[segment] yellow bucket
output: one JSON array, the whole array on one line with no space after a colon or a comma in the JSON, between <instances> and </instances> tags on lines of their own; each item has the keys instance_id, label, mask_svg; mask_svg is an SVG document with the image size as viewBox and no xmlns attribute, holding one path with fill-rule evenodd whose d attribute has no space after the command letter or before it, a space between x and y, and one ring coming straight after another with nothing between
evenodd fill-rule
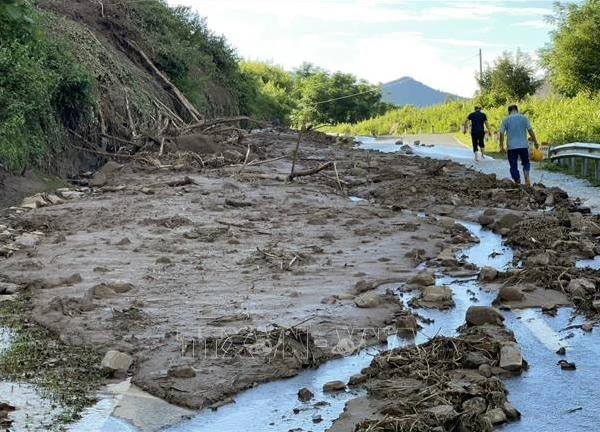
<instances>
[{"instance_id":1,"label":"yellow bucket","mask_svg":"<svg viewBox=\"0 0 600 432\"><path fill-rule=\"evenodd\" d=\"M542 161L544 159L544 155L542 151L540 149L536 148L534 148L531 153L531 160L538 162Z\"/></svg>"}]
</instances>

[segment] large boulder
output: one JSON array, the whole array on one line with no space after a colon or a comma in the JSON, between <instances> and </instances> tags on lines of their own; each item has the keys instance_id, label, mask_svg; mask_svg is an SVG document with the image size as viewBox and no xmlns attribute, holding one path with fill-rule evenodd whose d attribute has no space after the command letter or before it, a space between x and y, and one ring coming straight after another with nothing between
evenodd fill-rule
<instances>
[{"instance_id":1,"label":"large boulder","mask_svg":"<svg viewBox=\"0 0 600 432\"><path fill-rule=\"evenodd\" d=\"M578 278L570 281L566 289L568 293L575 294L579 294L579 296L584 297L585 293L592 294L596 292L595 282L591 280L584 278Z\"/></svg>"},{"instance_id":2,"label":"large boulder","mask_svg":"<svg viewBox=\"0 0 600 432\"><path fill-rule=\"evenodd\" d=\"M378 293L374 292L367 292L355 297L354 301L357 307L362 308L373 308L378 307L381 303L381 297Z\"/></svg>"},{"instance_id":3,"label":"large boulder","mask_svg":"<svg viewBox=\"0 0 600 432\"><path fill-rule=\"evenodd\" d=\"M466 313L466 322L468 326L478 326L486 324L498 325L502 325L504 318L501 313L492 307L482 306L470 306Z\"/></svg>"}]
</instances>

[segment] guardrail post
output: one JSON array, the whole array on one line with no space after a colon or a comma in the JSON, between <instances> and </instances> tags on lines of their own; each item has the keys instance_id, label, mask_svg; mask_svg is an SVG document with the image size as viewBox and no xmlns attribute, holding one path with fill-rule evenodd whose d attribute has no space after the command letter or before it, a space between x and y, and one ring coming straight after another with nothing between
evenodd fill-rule
<instances>
[{"instance_id":1,"label":"guardrail post","mask_svg":"<svg viewBox=\"0 0 600 432\"><path fill-rule=\"evenodd\" d=\"M570 160L570 168L572 172L575 172L576 170L576 157L571 157Z\"/></svg>"},{"instance_id":2,"label":"guardrail post","mask_svg":"<svg viewBox=\"0 0 600 432\"><path fill-rule=\"evenodd\" d=\"M589 159L587 158L583 158L582 163L582 175L583 177L587 177L589 173Z\"/></svg>"},{"instance_id":3,"label":"guardrail post","mask_svg":"<svg viewBox=\"0 0 600 432\"><path fill-rule=\"evenodd\" d=\"M599 180L600 180L600 159L596 159L595 162L595 178Z\"/></svg>"}]
</instances>

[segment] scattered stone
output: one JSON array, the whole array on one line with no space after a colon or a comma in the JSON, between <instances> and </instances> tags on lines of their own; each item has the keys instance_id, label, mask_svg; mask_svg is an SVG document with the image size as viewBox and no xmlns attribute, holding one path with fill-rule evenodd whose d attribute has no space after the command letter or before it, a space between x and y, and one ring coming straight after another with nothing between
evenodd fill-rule
<instances>
[{"instance_id":1,"label":"scattered stone","mask_svg":"<svg viewBox=\"0 0 600 432\"><path fill-rule=\"evenodd\" d=\"M300 389L298 392L298 400L302 402L307 402L313 399L314 395L307 387Z\"/></svg>"},{"instance_id":2,"label":"scattered stone","mask_svg":"<svg viewBox=\"0 0 600 432\"><path fill-rule=\"evenodd\" d=\"M130 355L119 351L111 350L106 353L101 363L101 367L108 370L113 372L118 371L127 371L133 363L133 357Z\"/></svg>"},{"instance_id":3,"label":"scattered stone","mask_svg":"<svg viewBox=\"0 0 600 432\"><path fill-rule=\"evenodd\" d=\"M312 422L316 424L321 423L323 420L322 416L319 414L316 415L312 417Z\"/></svg>"},{"instance_id":4,"label":"scattered stone","mask_svg":"<svg viewBox=\"0 0 600 432\"><path fill-rule=\"evenodd\" d=\"M566 348L564 347L560 347L556 352L556 354L563 356L566 355Z\"/></svg>"},{"instance_id":5,"label":"scattered stone","mask_svg":"<svg viewBox=\"0 0 600 432\"><path fill-rule=\"evenodd\" d=\"M479 366L489 364L489 360L483 353L475 351L471 351L466 354L463 359L463 363L464 367L471 369L479 368Z\"/></svg>"},{"instance_id":6,"label":"scattered stone","mask_svg":"<svg viewBox=\"0 0 600 432\"><path fill-rule=\"evenodd\" d=\"M484 306L470 306L466 313L466 322L468 326L478 326L486 324L501 325L504 320L504 318L501 313L492 307Z\"/></svg>"},{"instance_id":7,"label":"scattered stone","mask_svg":"<svg viewBox=\"0 0 600 432\"><path fill-rule=\"evenodd\" d=\"M165 264L163 265L171 264L172 262L170 258L163 256L164 257L160 257L156 260L156 264Z\"/></svg>"},{"instance_id":8,"label":"scattered stone","mask_svg":"<svg viewBox=\"0 0 600 432\"><path fill-rule=\"evenodd\" d=\"M494 216L498 213L496 209L492 208L488 208L484 210L483 215L490 216Z\"/></svg>"},{"instance_id":9,"label":"scattered stone","mask_svg":"<svg viewBox=\"0 0 600 432\"><path fill-rule=\"evenodd\" d=\"M397 329L401 331L409 331L414 333L419 327L416 316L409 312L408 312L396 317L395 318L395 324Z\"/></svg>"},{"instance_id":10,"label":"scattered stone","mask_svg":"<svg viewBox=\"0 0 600 432\"><path fill-rule=\"evenodd\" d=\"M575 294L579 294L584 297L584 293L591 293L589 294L595 293L596 289L594 281L584 278L578 278L576 279L572 279L569 283L566 289L568 293Z\"/></svg>"},{"instance_id":11,"label":"scattered stone","mask_svg":"<svg viewBox=\"0 0 600 432\"><path fill-rule=\"evenodd\" d=\"M337 303L337 299L333 296L329 296L324 298L323 298L320 303L323 304L328 305L332 305Z\"/></svg>"},{"instance_id":12,"label":"scattered stone","mask_svg":"<svg viewBox=\"0 0 600 432\"><path fill-rule=\"evenodd\" d=\"M94 174L94 175L89 181L89 186L91 187L95 187L99 188L107 184L107 178L106 176L103 172L99 171Z\"/></svg>"},{"instance_id":13,"label":"scattered stone","mask_svg":"<svg viewBox=\"0 0 600 432\"><path fill-rule=\"evenodd\" d=\"M526 268L527 267L546 266L550 264L551 258L549 253L545 252L544 253L538 254L530 257L526 259L525 264Z\"/></svg>"},{"instance_id":14,"label":"scattered stone","mask_svg":"<svg viewBox=\"0 0 600 432\"><path fill-rule=\"evenodd\" d=\"M131 241L126 237L124 238L123 238L118 242L115 244L118 246L123 246L131 244Z\"/></svg>"},{"instance_id":15,"label":"scattered stone","mask_svg":"<svg viewBox=\"0 0 600 432\"><path fill-rule=\"evenodd\" d=\"M557 363L559 364L562 370L576 370L576 364L572 362L569 362L565 360L561 360Z\"/></svg>"},{"instance_id":16,"label":"scattered stone","mask_svg":"<svg viewBox=\"0 0 600 432\"><path fill-rule=\"evenodd\" d=\"M41 194L36 194L36 195L24 198L22 202L21 207L24 208L34 209L43 207L47 205L49 205Z\"/></svg>"},{"instance_id":17,"label":"scattered stone","mask_svg":"<svg viewBox=\"0 0 600 432\"><path fill-rule=\"evenodd\" d=\"M587 322L581 325L583 326L581 327L584 332L592 332L593 330L593 323Z\"/></svg>"},{"instance_id":18,"label":"scattered stone","mask_svg":"<svg viewBox=\"0 0 600 432\"><path fill-rule=\"evenodd\" d=\"M491 366L487 364L483 364L479 366L478 370L481 375L487 378L490 378L493 374Z\"/></svg>"},{"instance_id":19,"label":"scattered stone","mask_svg":"<svg viewBox=\"0 0 600 432\"><path fill-rule=\"evenodd\" d=\"M514 421L520 419L521 415L521 413L509 402L505 402L504 405L503 409L507 417L510 421Z\"/></svg>"},{"instance_id":20,"label":"scattered stone","mask_svg":"<svg viewBox=\"0 0 600 432\"><path fill-rule=\"evenodd\" d=\"M600 312L600 300L594 300L592 303L593 308L597 311L595 312Z\"/></svg>"},{"instance_id":21,"label":"scattered stone","mask_svg":"<svg viewBox=\"0 0 600 432\"><path fill-rule=\"evenodd\" d=\"M453 293L449 287L443 285L439 286L433 285L425 288L421 297L417 300L412 302L415 306L439 308L442 309L446 309L454 306Z\"/></svg>"},{"instance_id":22,"label":"scattered stone","mask_svg":"<svg viewBox=\"0 0 600 432\"><path fill-rule=\"evenodd\" d=\"M424 286L422 287L428 286L435 285L435 274L433 270L429 269L424 269L414 276L407 281L408 285L415 286Z\"/></svg>"},{"instance_id":23,"label":"scattered stone","mask_svg":"<svg viewBox=\"0 0 600 432\"><path fill-rule=\"evenodd\" d=\"M362 308L373 308L378 307L381 303L381 296L375 292L370 291L357 296L354 301L357 307Z\"/></svg>"},{"instance_id":24,"label":"scattered stone","mask_svg":"<svg viewBox=\"0 0 600 432\"><path fill-rule=\"evenodd\" d=\"M353 300L357 297L355 295L348 293L340 293L342 294L337 294L333 296L338 300L342 300L340 301L347 300Z\"/></svg>"},{"instance_id":25,"label":"scattered stone","mask_svg":"<svg viewBox=\"0 0 600 432\"><path fill-rule=\"evenodd\" d=\"M558 306L555 304L546 304L541 306L542 312L544 314L551 316L556 316L558 312Z\"/></svg>"},{"instance_id":26,"label":"scattered stone","mask_svg":"<svg viewBox=\"0 0 600 432\"><path fill-rule=\"evenodd\" d=\"M323 391L327 393L330 392L337 392L345 390L346 386L344 382L342 381L336 380L338 381L332 381L324 384L323 389Z\"/></svg>"},{"instance_id":27,"label":"scattered stone","mask_svg":"<svg viewBox=\"0 0 600 432\"><path fill-rule=\"evenodd\" d=\"M458 413L457 413L452 405L439 405L433 407L426 410L427 413L435 417L439 422L445 423L450 421L458 417Z\"/></svg>"},{"instance_id":28,"label":"scattered stone","mask_svg":"<svg viewBox=\"0 0 600 432\"><path fill-rule=\"evenodd\" d=\"M481 269L481 270L478 277L479 280L485 282L492 282L497 279L498 275L498 271L492 267L486 266Z\"/></svg>"},{"instance_id":29,"label":"scattered stone","mask_svg":"<svg viewBox=\"0 0 600 432\"><path fill-rule=\"evenodd\" d=\"M482 414L487 411L487 403L485 399L481 397L474 397L463 402L462 406L463 410L477 415Z\"/></svg>"},{"instance_id":30,"label":"scattered stone","mask_svg":"<svg viewBox=\"0 0 600 432\"><path fill-rule=\"evenodd\" d=\"M494 218L488 215L483 214L479 216L478 220L481 225L485 227L492 225L494 222Z\"/></svg>"},{"instance_id":31,"label":"scattered stone","mask_svg":"<svg viewBox=\"0 0 600 432\"><path fill-rule=\"evenodd\" d=\"M497 299L502 302L515 302L522 301L525 296L523 292L518 288L516 287L502 287L499 291Z\"/></svg>"},{"instance_id":32,"label":"scattered stone","mask_svg":"<svg viewBox=\"0 0 600 432\"><path fill-rule=\"evenodd\" d=\"M496 222L494 227L498 230L507 229L511 229L517 224L523 220L523 217L517 214L513 213L504 213Z\"/></svg>"},{"instance_id":33,"label":"scattered stone","mask_svg":"<svg viewBox=\"0 0 600 432\"><path fill-rule=\"evenodd\" d=\"M54 194L48 194L46 197L47 201L49 201L52 205L56 205L61 204L65 202L65 200L61 198Z\"/></svg>"},{"instance_id":34,"label":"scattered stone","mask_svg":"<svg viewBox=\"0 0 600 432\"><path fill-rule=\"evenodd\" d=\"M168 369L167 375L172 378L180 378L185 379L194 378L196 375L196 371L190 366L175 366Z\"/></svg>"},{"instance_id":35,"label":"scattered stone","mask_svg":"<svg viewBox=\"0 0 600 432\"><path fill-rule=\"evenodd\" d=\"M516 343L507 343L502 346L500 354L500 362L499 364L500 368L504 369L511 372L518 372L522 370L523 366L523 358L519 348Z\"/></svg>"},{"instance_id":36,"label":"scattered stone","mask_svg":"<svg viewBox=\"0 0 600 432\"><path fill-rule=\"evenodd\" d=\"M365 382L368 378L366 375L359 373L358 374L352 375L349 380L348 385L350 386L354 386L359 385Z\"/></svg>"},{"instance_id":37,"label":"scattered stone","mask_svg":"<svg viewBox=\"0 0 600 432\"><path fill-rule=\"evenodd\" d=\"M507 422L507 416L502 408L495 408L491 410L489 410L486 414L486 416L491 422L494 425L502 424Z\"/></svg>"}]
</instances>

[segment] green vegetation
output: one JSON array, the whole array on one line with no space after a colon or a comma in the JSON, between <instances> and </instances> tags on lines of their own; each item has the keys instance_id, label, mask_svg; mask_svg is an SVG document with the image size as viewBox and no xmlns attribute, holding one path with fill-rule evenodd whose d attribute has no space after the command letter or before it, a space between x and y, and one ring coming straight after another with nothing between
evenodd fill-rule
<instances>
[{"instance_id":1,"label":"green vegetation","mask_svg":"<svg viewBox=\"0 0 600 432\"><path fill-rule=\"evenodd\" d=\"M36 23L37 13L29 1L3 0L0 9L0 160L9 170L19 171L31 164L48 169L48 161L62 151L65 135L61 125L73 126L82 121L91 111L93 98L92 94L93 90L90 78L65 51L61 45L45 39Z\"/></svg>"},{"instance_id":2,"label":"green vegetation","mask_svg":"<svg viewBox=\"0 0 600 432\"><path fill-rule=\"evenodd\" d=\"M580 92L596 92L600 90L600 55L600 4L599 0L585 0L581 3L557 4L556 11L552 21L556 28L552 35L552 43L542 51L542 59L544 66L548 69L550 78L553 85L558 91L567 96L573 96Z\"/></svg>"},{"instance_id":3,"label":"green vegetation","mask_svg":"<svg viewBox=\"0 0 600 432\"><path fill-rule=\"evenodd\" d=\"M101 359L95 351L84 347L66 346L47 330L25 319L29 302L25 296L13 302L5 302L0 305L0 326L11 328L14 333L9 350L0 354L0 375L11 380L34 383L44 395L54 401L58 411L58 422L69 422L79 419L81 410L95 401L95 394L105 377L99 366Z\"/></svg>"},{"instance_id":4,"label":"green vegetation","mask_svg":"<svg viewBox=\"0 0 600 432\"><path fill-rule=\"evenodd\" d=\"M585 94L581 94L573 98L555 97L543 98L528 98L520 103L520 110L530 117L533 126L541 142L547 142L553 145L577 141L600 142L600 95L591 97ZM468 114L473 108L475 101L454 101L425 108L406 107L397 109L371 119L353 124L341 124L330 130L339 133L365 135L375 134L380 135L401 135L407 133L458 133ZM484 109L494 130L499 128L502 119L506 114L506 108L503 106Z\"/></svg>"},{"instance_id":5,"label":"green vegetation","mask_svg":"<svg viewBox=\"0 0 600 432\"><path fill-rule=\"evenodd\" d=\"M354 122L363 120L386 111L390 106L381 102L381 92L380 87L358 79L353 75L340 72L331 73L313 65L306 63L293 72L287 72L278 66L262 62L242 61L241 70L255 86L250 90L253 97L249 105L249 114L259 118L299 127L306 124L316 127L322 125L331 125L343 122Z\"/></svg>"},{"instance_id":6,"label":"green vegetation","mask_svg":"<svg viewBox=\"0 0 600 432\"><path fill-rule=\"evenodd\" d=\"M480 104L484 106L498 106L506 104L509 101L522 100L528 96L533 95L541 85L541 81L535 78L535 72L532 66L532 61L530 57L518 50L514 56L507 52L502 55L495 61L493 66L488 66L479 79L480 91L477 98Z\"/></svg>"}]
</instances>

